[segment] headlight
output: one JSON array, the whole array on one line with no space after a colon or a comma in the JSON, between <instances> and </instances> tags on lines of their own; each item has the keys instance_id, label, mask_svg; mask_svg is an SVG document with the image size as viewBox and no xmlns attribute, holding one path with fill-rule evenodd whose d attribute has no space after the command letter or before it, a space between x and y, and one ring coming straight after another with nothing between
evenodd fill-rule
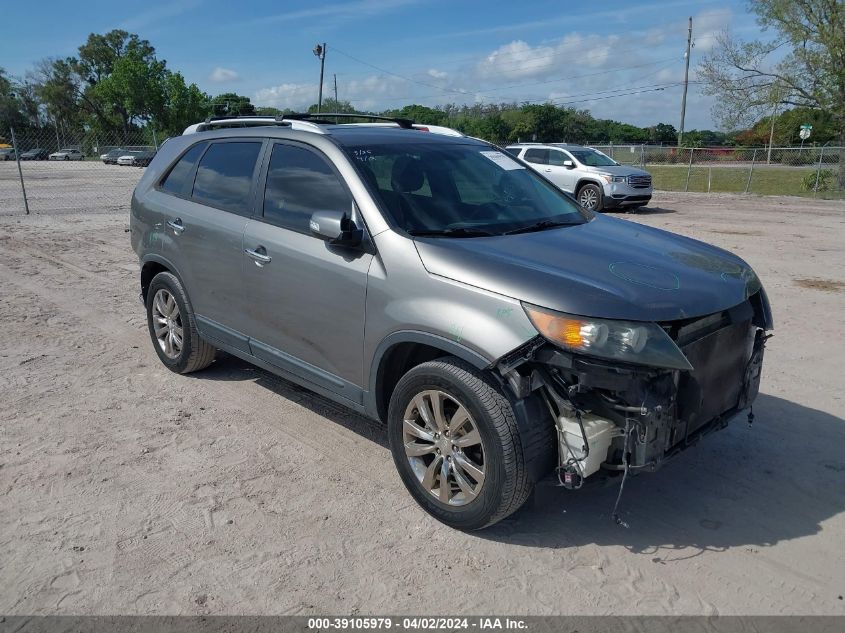
<instances>
[{"instance_id":1,"label":"headlight","mask_svg":"<svg viewBox=\"0 0 845 633\"><path fill-rule=\"evenodd\" d=\"M627 177L623 176L617 176L609 174L599 174L606 182L611 183L623 183L627 181Z\"/></svg>"},{"instance_id":2,"label":"headlight","mask_svg":"<svg viewBox=\"0 0 845 633\"><path fill-rule=\"evenodd\" d=\"M548 340L568 351L636 364L684 370L693 370L688 360L664 330L654 323L609 320L576 316L553 311L526 304L522 305L535 328Z\"/></svg>"}]
</instances>

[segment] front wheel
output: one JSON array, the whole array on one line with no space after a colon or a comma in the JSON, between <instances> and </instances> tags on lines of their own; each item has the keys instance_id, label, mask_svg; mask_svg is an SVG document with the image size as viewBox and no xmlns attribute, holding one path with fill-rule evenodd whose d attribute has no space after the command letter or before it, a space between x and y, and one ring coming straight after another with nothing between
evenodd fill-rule
<instances>
[{"instance_id":1,"label":"front wheel","mask_svg":"<svg viewBox=\"0 0 845 633\"><path fill-rule=\"evenodd\" d=\"M400 379L391 397L388 414L388 432L393 459L405 486L422 508L441 522L458 529L469 530L486 527L506 517L521 507L534 487L529 475L531 458L525 454L513 409L491 379L460 359L447 357L416 366Z\"/></svg>"},{"instance_id":2,"label":"front wheel","mask_svg":"<svg viewBox=\"0 0 845 633\"><path fill-rule=\"evenodd\" d=\"M603 193L602 188L595 184L589 183L582 186L579 190L577 199L580 205L587 209L595 211L601 211L603 207Z\"/></svg>"}]
</instances>

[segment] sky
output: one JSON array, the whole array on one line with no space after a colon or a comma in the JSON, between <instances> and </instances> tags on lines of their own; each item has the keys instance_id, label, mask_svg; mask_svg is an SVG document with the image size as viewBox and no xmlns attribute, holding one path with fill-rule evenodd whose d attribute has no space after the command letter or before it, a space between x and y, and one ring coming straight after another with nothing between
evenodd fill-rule
<instances>
[{"instance_id":1,"label":"sky","mask_svg":"<svg viewBox=\"0 0 845 633\"><path fill-rule=\"evenodd\" d=\"M41 0L36 11L26 2L4 2L4 33L0 41L0 65L12 76L23 76L40 58L72 56L90 33L122 28L149 40L170 68L209 93L236 92L250 97L255 105L302 109L317 101L320 64L312 49L318 43L326 42L324 97L333 95L336 74L338 97L360 109L379 110L417 103L433 106L448 103L551 102L590 111L595 116L645 126L663 122L678 126L679 122L688 16L694 19L686 129L717 129L712 113L713 102L695 82L697 64L716 43L716 35L726 28L743 38L760 34L743 0L663 0L583 2L541 0L514 2L443 0L247 1L177 0L130 3L95 0L76 2Z\"/></svg>"}]
</instances>

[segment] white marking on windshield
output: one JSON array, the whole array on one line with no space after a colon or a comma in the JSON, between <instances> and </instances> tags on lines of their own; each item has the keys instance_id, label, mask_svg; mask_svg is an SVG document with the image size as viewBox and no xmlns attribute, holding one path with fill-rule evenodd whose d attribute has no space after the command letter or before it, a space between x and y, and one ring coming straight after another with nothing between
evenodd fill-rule
<instances>
[{"instance_id":1,"label":"white marking on windshield","mask_svg":"<svg viewBox=\"0 0 845 633\"><path fill-rule=\"evenodd\" d=\"M481 154L504 169L509 171L511 170L526 169L506 154L496 151L480 151Z\"/></svg>"}]
</instances>

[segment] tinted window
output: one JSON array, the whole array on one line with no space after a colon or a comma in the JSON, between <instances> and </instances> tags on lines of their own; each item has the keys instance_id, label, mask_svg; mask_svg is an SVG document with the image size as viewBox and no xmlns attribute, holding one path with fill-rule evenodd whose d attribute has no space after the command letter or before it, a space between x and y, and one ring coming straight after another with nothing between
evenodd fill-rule
<instances>
[{"instance_id":1,"label":"tinted window","mask_svg":"<svg viewBox=\"0 0 845 633\"><path fill-rule=\"evenodd\" d=\"M582 223L590 217L581 211L574 202L532 169L528 169L504 152L479 144L407 142L399 144L377 144L369 146L346 146L346 150L364 179L377 186L370 187L382 208L395 225L413 234L439 232L461 229L497 234L547 221L570 224ZM382 164L392 165L390 177L391 188L384 187L375 167ZM430 183L430 188L422 195L424 183Z\"/></svg>"},{"instance_id":2,"label":"tinted window","mask_svg":"<svg viewBox=\"0 0 845 633\"><path fill-rule=\"evenodd\" d=\"M202 153L205 147L205 143L200 143L190 148L179 160L174 166L161 185L161 189L168 192L179 194L186 191L186 181L192 174L194 165ZM127 153L123 150L112 150L109 154L114 157L119 157Z\"/></svg>"},{"instance_id":3,"label":"tinted window","mask_svg":"<svg viewBox=\"0 0 845 633\"><path fill-rule=\"evenodd\" d=\"M549 149L532 148L527 151L524 158L527 162L538 164L549 164Z\"/></svg>"},{"instance_id":4,"label":"tinted window","mask_svg":"<svg viewBox=\"0 0 845 633\"><path fill-rule=\"evenodd\" d=\"M564 161L571 159L565 153L559 150L550 150L549 157L549 165L563 166Z\"/></svg>"},{"instance_id":5,"label":"tinted window","mask_svg":"<svg viewBox=\"0 0 845 633\"><path fill-rule=\"evenodd\" d=\"M510 154L516 157L518 157L521 150L521 148L517 147L513 148L505 148L505 151Z\"/></svg>"},{"instance_id":6,"label":"tinted window","mask_svg":"<svg viewBox=\"0 0 845 633\"><path fill-rule=\"evenodd\" d=\"M572 153L578 161L587 166L616 166L618 163L606 155L596 150L589 149L571 151Z\"/></svg>"},{"instance_id":7,"label":"tinted window","mask_svg":"<svg viewBox=\"0 0 845 633\"><path fill-rule=\"evenodd\" d=\"M350 196L326 160L312 151L298 147L278 144L273 149L267 175L263 212L266 219L278 225L298 231L308 233L311 214L316 211L351 211L351 200Z\"/></svg>"},{"instance_id":8,"label":"tinted window","mask_svg":"<svg viewBox=\"0 0 845 633\"><path fill-rule=\"evenodd\" d=\"M262 146L261 142L227 142L225 143L213 143L200 161L193 188L193 198L239 214L247 214L250 190L254 168Z\"/></svg>"}]
</instances>

